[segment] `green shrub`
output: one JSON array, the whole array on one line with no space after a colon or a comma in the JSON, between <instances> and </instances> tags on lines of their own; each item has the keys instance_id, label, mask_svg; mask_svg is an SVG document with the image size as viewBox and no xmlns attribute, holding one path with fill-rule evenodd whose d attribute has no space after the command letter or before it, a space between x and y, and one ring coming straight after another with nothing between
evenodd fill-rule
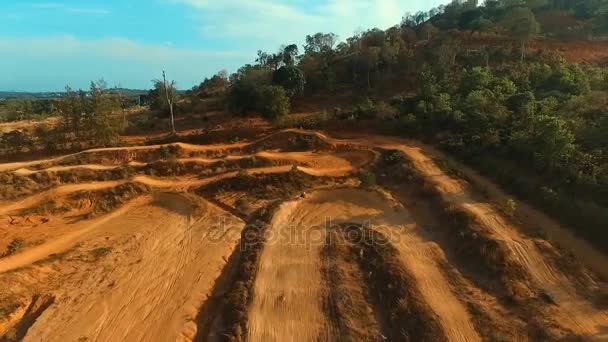
<instances>
[{"instance_id":1,"label":"green shrub","mask_svg":"<svg viewBox=\"0 0 608 342\"><path fill-rule=\"evenodd\" d=\"M508 215L513 216L514 216L517 211L517 204L515 200L513 199L508 199L505 204L505 207Z\"/></svg>"},{"instance_id":2,"label":"green shrub","mask_svg":"<svg viewBox=\"0 0 608 342\"><path fill-rule=\"evenodd\" d=\"M284 66L276 70L273 74L273 84L283 87L286 91L287 95L290 97L303 93L305 84L305 80L304 75L301 70L294 66Z\"/></svg>"},{"instance_id":3,"label":"green shrub","mask_svg":"<svg viewBox=\"0 0 608 342\"><path fill-rule=\"evenodd\" d=\"M175 145L164 145L166 146L161 146L159 149L160 158L165 160L169 160L174 159L177 157L179 150L179 146Z\"/></svg>"},{"instance_id":4,"label":"green shrub","mask_svg":"<svg viewBox=\"0 0 608 342\"><path fill-rule=\"evenodd\" d=\"M363 187L372 187L376 185L376 176L373 172L369 171L364 171L359 174L359 178Z\"/></svg>"},{"instance_id":5,"label":"green shrub","mask_svg":"<svg viewBox=\"0 0 608 342\"><path fill-rule=\"evenodd\" d=\"M286 91L282 87L276 86L265 86L260 89L258 94L257 105L259 112L266 118L270 120L277 120L290 112L290 101Z\"/></svg>"},{"instance_id":6,"label":"green shrub","mask_svg":"<svg viewBox=\"0 0 608 342\"><path fill-rule=\"evenodd\" d=\"M388 164L394 164L403 163L406 159L406 157L404 153L398 150L391 150L384 155L384 161Z\"/></svg>"},{"instance_id":7,"label":"green shrub","mask_svg":"<svg viewBox=\"0 0 608 342\"><path fill-rule=\"evenodd\" d=\"M360 120L364 120L375 119L377 116L377 112L374 105L373 101L366 97L361 103L356 106L353 112L354 118Z\"/></svg>"}]
</instances>

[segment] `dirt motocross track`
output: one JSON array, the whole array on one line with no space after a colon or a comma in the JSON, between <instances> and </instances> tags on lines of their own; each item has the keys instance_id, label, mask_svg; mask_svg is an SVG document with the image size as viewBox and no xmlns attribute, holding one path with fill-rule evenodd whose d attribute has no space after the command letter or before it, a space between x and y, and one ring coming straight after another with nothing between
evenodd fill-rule
<instances>
[{"instance_id":1,"label":"dirt motocross track","mask_svg":"<svg viewBox=\"0 0 608 342\"><path fill-rule=\"evenodd\" d=\"M448 175L434 162L442 156L426 146L398 138L371 136L336 139L315 131L284 130L250 142L205 146L182 144L95 149L51 159L0 164L3 189L0 193L0 285L0 341L318 341L359 340L363 341L608 340L608 258L547 217L522 203L526 218L507 213L500 207L506 195L493 185L481 195L478 175L463 167L468 182ZM537 232L563 232L569 239L546 240ZM360 182L359 174L374 173L377 181Z\"/></svg>"}]
</instances>

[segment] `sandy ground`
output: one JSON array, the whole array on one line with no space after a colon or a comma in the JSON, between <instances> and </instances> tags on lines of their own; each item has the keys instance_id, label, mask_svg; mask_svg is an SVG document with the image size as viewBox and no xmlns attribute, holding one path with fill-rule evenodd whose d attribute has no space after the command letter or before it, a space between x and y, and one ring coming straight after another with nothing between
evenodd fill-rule
<instances>
[{"instance_id":1,"label":"sandy ground","mask_svg":"<svg viewBox=\"0 0 608 342\"><path fill-rule=\"evenodd\" d=\"M233 171L202 178L193 176L163 178L139 175L123 180L78 184L64 184L19 200L0 202L0 215L15 215L19 210L32 207L49 198L61 198L77 191L109 189L126 182L142 183L152 188L152 194L135 199L104 216L67 223L67 217L49 217L37 225L9 224L7 219L0 219L0 245L5 246L16 236L41 242L28 245L14 254L0 258L0 284L10 285L0 291L1 298L20 297L19 307L4 320L0 316L0 336L12 332L13 339L29 341L60 341L87 340L107 341L190 340L196 335L200 311L236 248L244 222L191 193L194 188L238 176L239 172ZM478 300L476 308L495 313L493 320L507 314L474 280L446 273L447 256L404 205L388 195L373 191L348 188L314 192L302 200L284 202L273 219L252 289L254 296L249 306L246 336L253 341L289 341L338 340L342 331L336 316L327 311L325 300L331 292L323 268L323 248L332 225L345 222L367 224L388 237L399 255L401 266L411 274L417 291L433 312L445 336L451 341L476 341L481 339L479 323L465 301ZM490 200L477 196L469 185L446 174L432 161L437 152L423 145L402 139L374 136L335 139L319 132L286 130L252 142L206 146L178 144L185 151L232 151L225 159L249 158L249 153L238 154L239 150L268 139L279 139L283 133L304 135L324 142L331 150L295 152L265 151L252 155L273 161L274 166L244 170L251 175L289 172L296 163L299 170L313 176L343 176L355 173L377 158L375 147L402 150L425 179L442 194L444 202L465 212L501 246L506 246L511 258L523 269L534 288L543 292L552 302L548 311L557 323L576 335L598 340L608 339L608 309L594 302L591 293L607 286L585 268L587 290L538 245L542 243L552 249L551 242L529 237L528 231L539 229L550 232L583 263L597 270L608 264L607 258L570 233L549 218L525 205L525 219L520 224L504 216L491 200L502 203L507 196L491 184L468 169L464 169L473 181L491 187ZM71 155L45 160L0 164L0 171L13 172L25 176L40 172L57 172L81 168L94 172L120 166L91 163L67 166L57 164ZM88 150L75 155L127 151L148 151L160 146L135 147ZM177 162L213 163L219 159L181 158ZM348 283L344 287L358 290L359 298L365 298L362 284ZM356 304L360 312L374 310L374 303ZM380 321L369 326L381 327ZM34 170L42 164L46 169Z\"/></svg>"},{"instance_id":2,"label":"sandy ground","mask_svg":"<svg viewBox=\"0 0 608 342\"><path fill-rule=\"evenodd\" d=\"M195 320L198 309L210 292L217 277L236 246L243 223L208 203L197 204L180 195L160 194L147 203L135 206L127 212L121 211L100 223L92 234L97 236L110 235L116 236L112 256L114 260L110 270L100 266L84 278L72 277L66 281L55 295L57 301L36 322L29 330L24 341L72 341L81 339L107 341L179 340L192 338L196 330Z\"/></svg>"}]
</instances>

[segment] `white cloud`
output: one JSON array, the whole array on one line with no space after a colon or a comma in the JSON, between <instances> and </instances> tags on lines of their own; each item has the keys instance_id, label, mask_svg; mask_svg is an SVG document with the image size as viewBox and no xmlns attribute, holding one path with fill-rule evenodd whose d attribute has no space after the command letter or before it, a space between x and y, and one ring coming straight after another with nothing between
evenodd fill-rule
<instances>
[{"instance_id":1,"label":"white cloud","mask_svg":"<svg viewBox=\"0 0 608 342\"><path fill-rule=\"evenodd\" d=\"M410 1L406 4L399 0L323 0L312 5L309 1L301 0L284 1L280 0L163 0L170 3L190 6L198 11L201 24L200 32L203 38L225 38L248 46L255 45L262 49L275 49L282 43L303 42L305 35L320 32L334 32L343 40L349 37L359 28L370 29L376 27L385 29L399 23L405 12L427 9L449 0L418 0Z\"/></svg>"}]
</instances>

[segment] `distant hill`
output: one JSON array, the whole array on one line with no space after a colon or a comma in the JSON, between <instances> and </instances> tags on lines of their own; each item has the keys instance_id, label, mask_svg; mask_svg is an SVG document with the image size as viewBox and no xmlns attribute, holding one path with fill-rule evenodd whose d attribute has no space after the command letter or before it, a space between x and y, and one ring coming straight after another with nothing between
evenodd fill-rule
<instances>
[{"instance_id":1,"label":"distant hill","mask_svg":"<svg viewBox=\"0 0 608 342\"><path fill-rule=\"evenodd\" d=\"M64 96L66 92L24 92L4 91L0 91L0 99L40 99L59 98ZM121 88L112 88L111 91L114 92L119 92L128 97L133 97L148 93L148 90L131 89Z\"/></svg>"}]
</instances>

